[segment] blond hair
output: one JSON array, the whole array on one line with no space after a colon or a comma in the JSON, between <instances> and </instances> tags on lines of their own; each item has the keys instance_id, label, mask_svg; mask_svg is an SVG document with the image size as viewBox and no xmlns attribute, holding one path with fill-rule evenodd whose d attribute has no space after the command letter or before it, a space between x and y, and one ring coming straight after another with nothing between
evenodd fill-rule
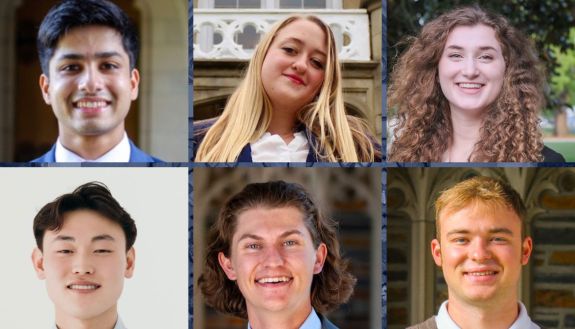
<instances>
[{"instance_id":1,"label":"blond hair","mask_svg":"<svg viewBox=\"0 0 575 329\"><path fill-rule=\"evenodd\" d=\"M373 139L369 133L369 129L364 120L346 115L343 98L340 67L333 34L329 26L314 16L291 16L277 24L260 41L249 64L245 77L229 99L222 114L207 132L197 151L195 162L232 162L236 161L243 147L259 139L267 130L272 118L272 104L264 89L261 77L261 71L264 60L269 48L278 32L292 22L303 19L314 22L325 32L328 51L325 68L325 78L316 100L299 110L298 119L316 139L316 145L311 145L310 152L316 152L319 161L369 162L380 155L373 145Z\"/></svg>"}]
</instances>

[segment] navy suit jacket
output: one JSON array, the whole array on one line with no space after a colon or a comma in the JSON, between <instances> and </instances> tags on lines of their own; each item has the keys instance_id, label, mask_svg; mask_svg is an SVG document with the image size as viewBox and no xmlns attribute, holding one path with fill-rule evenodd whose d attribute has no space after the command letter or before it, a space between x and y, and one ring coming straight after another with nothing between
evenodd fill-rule
<instances>
[{"instance_id":1,"label":"navy suit jacket","mask_svg":"<svg viewBox=\"0 0 575 329\"><path fill-rule=\"evenodd\" d=\"M135 145L131 140L129 140L130 146L130 156L129 163L150 163L148 162L156 163L164 162L163 161L152 156L146 153L137 147ZM50 150L45 154L38 158L31 161L33 163L55 163L55 152L56 144L54 144Z\"/></svg>"}]
</instances>

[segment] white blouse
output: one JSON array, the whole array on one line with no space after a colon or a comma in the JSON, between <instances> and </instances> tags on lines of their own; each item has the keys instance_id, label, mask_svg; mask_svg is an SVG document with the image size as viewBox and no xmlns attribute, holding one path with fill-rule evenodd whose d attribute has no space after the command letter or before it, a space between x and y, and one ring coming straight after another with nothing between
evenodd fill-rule
<instances>
[{"instance_id":1,"label":"white blouse","mask_svg":"<svg viewBox=\"0 0 575 329\"><path fill-rule=\"evenodd\" d=\"M271 133L267 132L255 142L251 144L251 154L253 162L306 162L310 147L307 138L302 131L294 133L294 139L287 144L285 142L279 135L272 135Z\"/></svg>"}]
</instances>

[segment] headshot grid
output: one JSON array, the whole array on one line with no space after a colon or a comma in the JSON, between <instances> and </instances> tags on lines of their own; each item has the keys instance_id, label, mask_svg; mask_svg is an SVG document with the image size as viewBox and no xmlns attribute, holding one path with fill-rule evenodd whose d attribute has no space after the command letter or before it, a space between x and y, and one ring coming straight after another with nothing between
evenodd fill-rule
<instances>
[{"instance_id":1,"label":"headshot grid","mask_svg":"<svg viewBox=\"0 0 575 329\"><path fill-rule=\"evenodd\" d=\"M0 199L4 201L0 215L7 236L0 240L0 255L5 265L0 276L0 328L113 329L137 328L198 329L394 329L407 328L472 329L575 328L575 0L86 0L2 0L0 6Z\"/></svg>"}]
</instances>

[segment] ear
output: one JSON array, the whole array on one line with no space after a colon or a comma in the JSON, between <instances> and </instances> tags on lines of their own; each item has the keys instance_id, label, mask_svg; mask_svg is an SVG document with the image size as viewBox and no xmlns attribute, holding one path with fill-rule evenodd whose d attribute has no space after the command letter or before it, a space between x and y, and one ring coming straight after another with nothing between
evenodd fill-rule
<instances>
[{"instance_id":1,"label":"ear","mask_svg":"<svg viewBox=\"0 0 575 329\"><path fill-rule=\"evenodd\" d=\"M45 275L43 259L43 255L42 251L38 248L36 246L33 251L31 256L32 262L38 278L42 280L45 279Z\"/></svg>"},{"instance_id":2,"label":"ear","mask_svg":"<svg viewBox=\"0 0 575 329\"><path fill-rule=\"evenodd\" d=\"M131 84L131 100L133 100L137 99L139 91L139 85L140 77L139 72L138 70L134 68L131 72L131 76L130 80Z\"/></svg>"},{"instance_id":3,"label":"ear","mask_svg":"<svg viewBox=\"0 0 575 329\"><path fill-rule=\"evenodd\" d=\"M532 250L532 238L530 237L526 237L523 242L522 245L521 265L525 265L528 263Z\"/></svg>"},{"instance_id":4,"label":"ear","mask_svg":"<svg viewBox=\"0 0 575 329\"><path fill-rule=\"evenodd\" d=\"M438 239L433 239L431 242L431 252L434 260L437 266L441 267L442 265L441 248L440 243Z\"/></svg>"},{"instance_id":5,"label":"ear","mask_svg":"<svg viewBox=\"0 0 575 329\"><path fill-rule=\"evenodd\" d=\"M316 257L313 270L313 273L316 274L320 273L322 271L327 255L327 246L323 243L321 243L316 251Z\"/></svg>"},{"instance_id":6,"label":"ear","mask_svg":"<svg viewBox=\"0 0 575 329\"><path fill-rule=\"evenodd\" d=\"M237 279L237 276L232 264L231 259L226 257L223 252L219 252L218 255L218 260L221 267L230 281L231 279L232 281Z\"/></svg>"},{"instance_id":7,"label":"ear","mask_svg":"<svg viewBox=\"0 0 575 329\"><path fill-rule=\"evenodd\" d=\"M44 100L47 105L51 105L49 89L50 82L48 77L44 74L41 74L39 78L39 84Z\"/></svg>"},{"instance_id":8,"label":"ear","mask_svg":"<svg viewBox=\"0 0 575 329\"><path fill-rule=\"evenodd\" d=\"M127 251L126 256L126 267L125 272L124 274L125 278L131 278L133 275L134 270L135 266L135 257L136 257L135 253L135 249L132 247Z\"/></svg>"}]
</instances>

